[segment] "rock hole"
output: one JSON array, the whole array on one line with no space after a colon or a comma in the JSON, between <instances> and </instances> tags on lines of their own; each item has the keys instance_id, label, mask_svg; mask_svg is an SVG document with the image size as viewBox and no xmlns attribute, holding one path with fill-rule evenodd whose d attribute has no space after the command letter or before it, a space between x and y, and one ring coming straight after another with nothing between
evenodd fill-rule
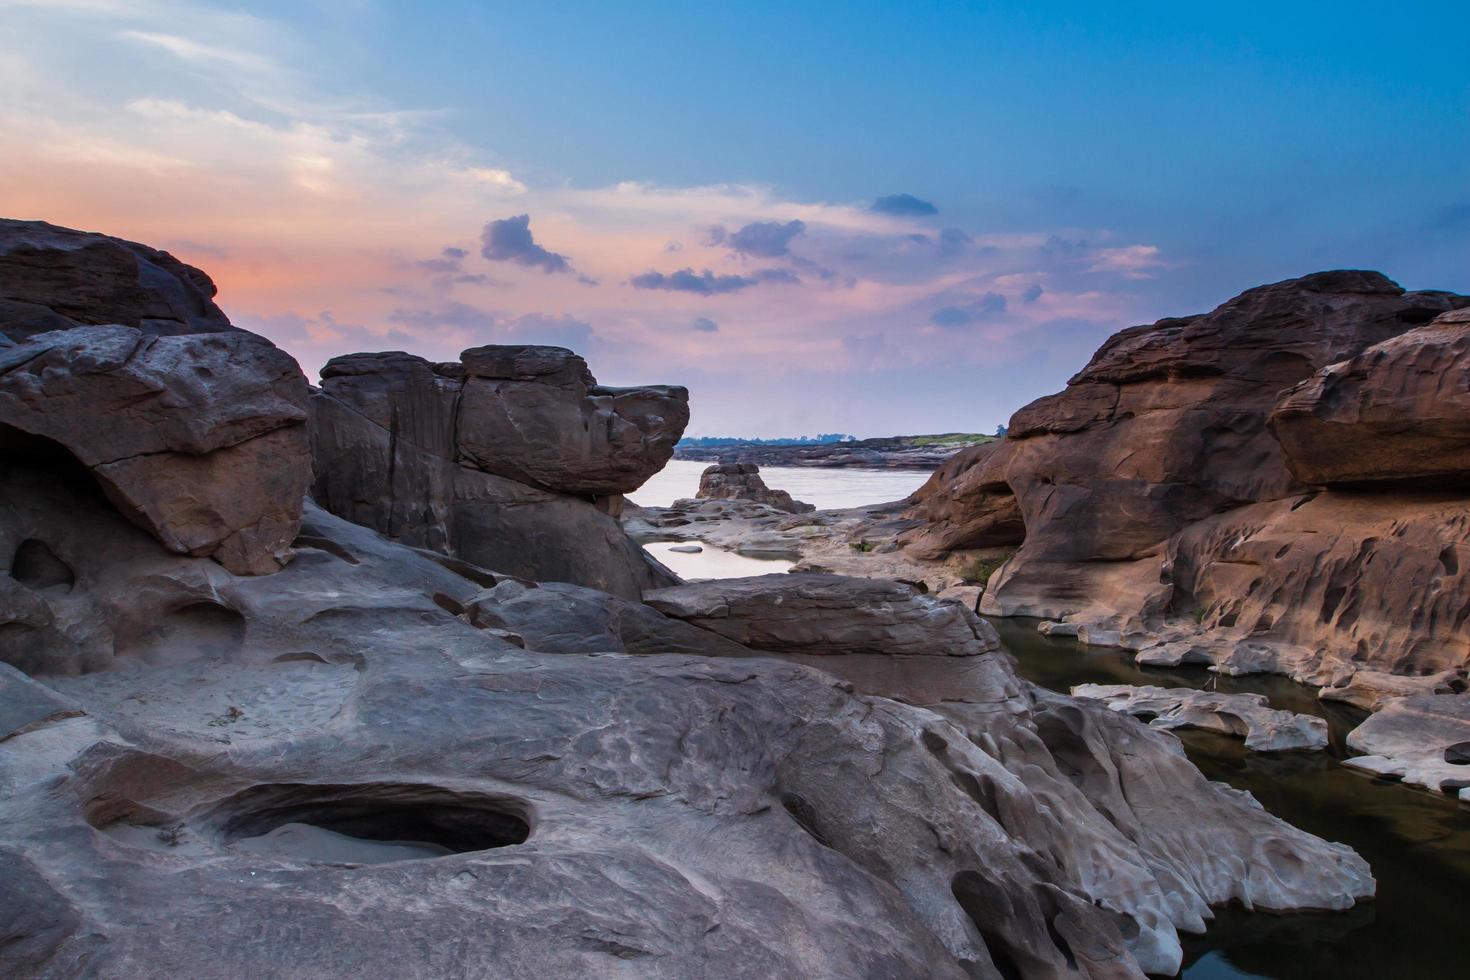
<instances>
[{"instance_id":1,"label":"rock hole","mask_svg":"<svg viewBox=\"0 0 1470 980\"><path fill-rule=\"evenodd\" d=\"M998 922L1012 918L1014 911L1009 900L1002 891L975 872L963 871L956 875L952 882L952 893L981 936L996 970L1004 980L1023 980L1025 975L1018 960L1033 960L1026 950L1017 948L996 926Z\"/></svg>"},{"instance_id":2,"label":"rock hole","mask_svg":"<svg viewBox=\"0 0 1470 980\"><path fill-rule=\"evenodd\" d=\"M455 616L459 616L465 613L465 607L455 599L443 593L435 593L432 598L435 604L446 611Z\"/></svg>"},{"instance_id":3,"label":"rock hole","mask_svg":"<svg viewBox=\"0 0 1470 980\"><path fill-rule=\"evenodd\" d=\"M201 601L182 606L165 615L157 626L137 641L127 644L122 652L140 656L154 666L172 666L204 659L233 659L243 647L246 630L245 618L238 612L215 602Z\"/></svg>"},{"instance_id":4,"label":"rock hole","mask_svg":"<svg viewBox=\"0 0 1470 980\"><path fill-rule=\"evenodd\" d=\"M327 538L303 533L298 536L293 543L294 548L309 548L319 550L329 554L351 565L360 565L360 560L344 547Z\"/></svg>"},{"instance_id":5,"label":"rock hole","mask_svg":"<svg viewBox=\"0 0 1470 980\"><path fill-rule=\"evenodd\" d=\"M12 560L10 574L18 581L36 591L69 592L75 583L75 576L70 566L56 555L48 545L37 539L25 539L19 546Z\"/></svg>"},{"instance_id":6,"label":"rock hole","mask_svg":"<svg viewBox=\"0 0 1470 980\"><path fill-rule=\"evenodd\" d=\"M1454 765L1470 765L1470 741L1454 743L1445 749L1443 756L1446 763Z\"/></svg>"},{"instance_id":7,"label":"rock hole","mask_svg":"<svg viewBox=\"0 0 1470 980\"><path fill-rule=\"evenodd\" d=\"M1339 586L1333 586L1326 589L1323 600L1320 613L1320 622L1325 623L1330 622L1333 615L1342 601L1346 593L1346 588Z\"/></svg>"},{"instance_id":8,"label":"rock hole","mask_svg":"<svg viewBox=\"0 0 1470 980\"><path fill-rule=\"evenodd\" d=\"M324 664L330 664L326 659L315 653L306 651L283 654L272 659L271 664L285 664L302 662Z\"/></svg>"},{"instance_id":9,"label":"rock hole","mask_svg":"<svg viewBox=\"0 0 1470 980\"><path fill-rule=\"evenodd\" d=\"M956 769L952 771L951 776L955 785L973 800L998 824L1004 829L1005 824L1001 817L994 782L989 776L977 777L968 771Z\"/></svg>"},{"instance_id":10,"label":"rock hole","mask_svg":"<svg viewBox=\"0 0 1470 980\"><path fill-rule=\"evenodd\" d=\"M320 864L359 865L432 858L522 844L530 837L529 809L523 801L485 795L459 793L432 786L405 784L315 785L289 784L260 787L239 794L216 809L209 819L221 842L231 848L286 860Z\"/></svg>"},{"instance_id":11,"label":"rock hole","mask_svg":"<svg viewBox=\"0 0 1470 980\"><path fill-rule=\"evenodd\" d=\"M825 847L830 845L820 829L815 808L803 797L796 793L781 793L780 801L784 809L803 830Z\"/></svg>"},{"instance_id":12,"label":"rock hole","mask_svg":"<svg viewBox=\"0 0 1470 980\"><path fill-rule=\"evenodd\" d=\"M942 736L935 732L926 729L921 732L921 739L925 747L932 753L936 755L946 754L948 750L948 743Z\"/></svg>"},{"instance_id":13,"label":"rock hole","mask_svg":"<svg viewBox=\"0 0 1470 980\"><path fill-rule=\"evenodd\" d=\"M1438 560L1446 575L1454 575L1458 573L1458 557L1454 546L1446 546L1441 550Z\"/></svg>"}]
</instances>

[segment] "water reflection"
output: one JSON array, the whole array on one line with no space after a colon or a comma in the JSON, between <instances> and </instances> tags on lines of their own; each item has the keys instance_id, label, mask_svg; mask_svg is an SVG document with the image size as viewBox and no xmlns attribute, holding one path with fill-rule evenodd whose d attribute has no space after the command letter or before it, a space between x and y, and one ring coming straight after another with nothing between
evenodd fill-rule
<instances>
[{"instance_id":1,"label":"water reflection","mask_svg":"<svg viewBox=\"0 0 1470 980\"><path fill-rule=\"evenodd\" d=\"M763 467L760 474L768 487L788 491L795 499L810 503L821 509L848 508L904 499L922 484L930 474L923 471L873 470L849 468ZM672 459L665 467L629 496L630 501L641 506L669 506L675 499L695 497L700 475L710 463Z\"/></svg>"},{"instance_id":2,"label":"water reflection","mask_svg":"<svg viewBox=\"0 0 1470 980\"><path fill-rule=\"evenodd\" d=\"M748 556L704 542L695 543L667 541L647 543L642 546L658 560L682 578L689 580L741 577L786 572L792 567L793 561L776 558L757 558ZM698 553L679 552L674 548L701 547Z\"/></svg>"},{"instance_id":3,"label":"water reflection","mask_svg":"<svg viewBox=\"0 0 1470 980\"><path fill-rule=\"evenodd\" d=\"M1344 913L1310 913L1278 916L1223 909L1205 937L1185 937L1187 979L1265 977L1280 980L1338 980L1459 977L1466 975L1463 930L1470 892L1470 814L1450 799L1359 774L1337 764L1345 753L1342 738L1365 715L1349 706L1317 700L1312 690L1281 677L1217 677L1219 691L1264 693L1274 706L1327 718L1333 739L1327 753L1252 754L1236 739L1199 731L1179 732L1189 757L1208 777L1251 792L1269 811L1325 839L1349 844L1368 860L1378 881L1377 900ZM1214 676L1203 670L1140 669L1122 651L1087 648L1073 641L1040 636L1027 621L993 621L1026 678L1057 691L1085 682L1202 687Z\"/></svg>"}]
</instances>

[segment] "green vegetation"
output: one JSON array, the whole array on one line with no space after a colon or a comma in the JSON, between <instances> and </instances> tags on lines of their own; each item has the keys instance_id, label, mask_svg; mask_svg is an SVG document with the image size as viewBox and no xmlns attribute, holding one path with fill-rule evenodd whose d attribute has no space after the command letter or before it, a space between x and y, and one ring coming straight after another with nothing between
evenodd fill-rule
<instances>
[{"instance_id":1,"label":"green vegetation","mask_svg":"<svg viewBox=\"0 0 1470 980\"><path fill-rule=\"evenodd\" d=\"M960 569L959 574L966 583L971 584L985 585L993 573L1005 562L1016 553L1013 548L1004 552L988 556L978 557Z\"/></svg>"},{"instance_id":2,"label":"green vegetation","mask_svg":"<svg viewBox=\"0 0 1470 980\"><path fill-rule=\"evenodd\" d=\"M867 553L873 551L875 547L873 544L865 540L849 542L850 548L861 553Z\"/></svg>"},{"instance_id":3,"label":"green vegetation","mask_svg":"<svg viewBox=\"0 0 1470 980\"><path fill-rule=\"evenodd\" d=\"M906 441L915 446L946 445L977 444L994 441L997 436L972 433L950 433L946 434L928 435L909 437Z\"/></svg>"}]
</instances>

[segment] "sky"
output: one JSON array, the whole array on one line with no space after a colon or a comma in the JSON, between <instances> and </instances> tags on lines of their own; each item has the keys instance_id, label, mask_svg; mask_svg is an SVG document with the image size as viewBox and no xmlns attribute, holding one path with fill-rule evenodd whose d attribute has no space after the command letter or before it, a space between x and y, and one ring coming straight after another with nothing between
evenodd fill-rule
<instances>
[{"instance_id":1,"label":"sky","mask_svg":"<svg viewBox=\"0 0 1470 980\"><path fill-rule=\"evenodd\" d=\"M1409 288L1470 289L1470 63L1459 40L1470 34L1470 3L1260 3L640 3L111 0L0 0L0 214L105 232L165 248L214 277L227 315L293 353L311 379L330 356L362 350L407 350L438 361L485 343L553 343L579 351L603 384L673 383L691 388L691 435L893 434L992 430L1028 401L1059 389L1109 333L1135 323L1206 310L1249 287L1327 268L1377 268Z\"/></svg>"}]
</instances>

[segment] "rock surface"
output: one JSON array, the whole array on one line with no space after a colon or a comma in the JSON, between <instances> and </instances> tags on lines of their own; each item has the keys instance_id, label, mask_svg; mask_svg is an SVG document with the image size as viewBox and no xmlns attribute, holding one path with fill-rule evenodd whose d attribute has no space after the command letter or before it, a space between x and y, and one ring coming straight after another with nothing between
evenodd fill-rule
<instances>
[{"instance_id":1,"label":"rock surface","mask_svg":"<svg viewBox=\"0 0 1470 980\"><path fill-rule=\"evenodd\" d=\"M122 643L114 658L77 677L44 658L5 678L3 704L39 704L34 721L0 744L0 915L8 930L0 965L7 976L160 975L209 977L350 971L359 976L598 975L634 967L640 976L1037 976L1134 977L1178 968L1177 928L1200 929L1211 905L1237 899L1254 908L1342 908L1373 891L1365 864L1348 850L1285 826L1244 795L1205 781L1165 738L1018 681L1004 657L824 657L842 671L855 661L975 664L946 699L923 706L922 673L901 666L892 692L920 703L902 704L793 662L655 652L670 639L651 639L639 655L544 651L566 642L533 629L599 606L653 623L656 611L569 586L532 587L395 543L310 507L294 563L275 575L241 578L204 559L172 555L117 516L103 499L13 476L4 499L20 507L75 581L64 597ZM525 650L467 622L473 609L526 631ZM398 860L377 864L384 840L399 842ZM668 621L667 637L704 632Z\"/></svg>"},{"instance_id":2,"label":"rock surface","mask_svg":"<svg viewBox=\"0 0 1470 980\"><path fill-rule=\"evenodd\" d=\"M211 556L235 572L265 574L289 559L311 470L306 425L307 384L294 360L263 338L233 328L209 299L215 289L205 275L145 246L34 222L0 221L0 326L15 342L0 346L0 457L13 459L66 453L83 464L123 512L174 552Z\"/></svg>"},{"instance_id":3,"label":"rock surface","mask_svg":"<svg viewBox=\"0 0 1470 980\"><path fill-rule=\"evenodd\" d=\"M582 359L560 348L487 347L466 350L459 365L436 365L404 353L359 354L333 359L323 370L322 389L311 398L312 444L316 473L313 497L329 510L409 544L442 551L511 575L586 585L635 599L643 588L677 581L625 536L614 516L623 490L633 489L664 464L688 417L684 388L606 389L595 387Z\"/></svg>"},{"instance_id":4,"label":"rock surface","mask_svg":"<svg viewBox=\"0 0 1470 980\"><path fill-rule=\"evenodd\" d=\"M697 582L645 593L645 602L662 613L719 634L750 648L766 651L832 655L861 654L973 656L999 649L994 629L960 604L940 601L902 583L815 573L790 573Z\"/></svg>"},{"instance_id":5,"label":"rock surface","mask_svg":"<svg viewBox=\"0 0 1470 980\"><path fill-rule=\"evenodd\" d=\"M1244 737L1246 748L1263 752L1325 749L1328 744L1328 725L1325 719L1271 708L1265 696L1253 694L1230 694L1181 688L1164 688L1152 686L1083 684L1071 688L1073 696L1103 702L1114 711L1143 720L1151 727L1163 730L1191 728Z\"/></svg>"},{"instance_id":6,"label":"rock surface","mask_svg":"<svg viewBox=\"0 0 1470 980\"><path fill-rule=\"evenodd\" d=\"M701 475L696 499L726 499L747 500L766 505L776 510L788 513L809 513L816 509L814 505L794 500L787 491L769 489L759 474L759 466L751 463L717 463L705 469Z\"/></svg>"},{"instance_id":7,"label":"rock surface","mask_svg":"<svg viewBox=\"0 0 1470 980\"><path fill-rule=\"evenodd\" d=\"M109 236L64 228L44 222L0 219L0 334L17 341L39 334L88 325L121 324L151 335L197 334L234 331L228 320L213 301L217 288L205 273L181 262L165 252Z\"/></svg>"},{"instance_id":8,"label":"rock surface","mask_svg":"<svg viewBox=\"0 0 1470 980\"><path fill-rule=\"evenodd\" d=\"M930 561L979 544L1015 544L1017 551L990 579L980 607L987 614L1035 616L1076 625L1089 639L1139 649L1148 663L1207 663L1232 672L1274 670L1330 687L1346 687L1357 669L1419 675L1464 668L1470 660L1470 632L1461 557L1470 553L1470 495L1453 485L1465 373L1458 361L1470 325L1463 312L1470 298L1439 292L1406 292L1380 274L1350 271L1318 274L1250 290L1207 314L1127 329L1108 340L1064 392L1038 400L1015 413L1005 442L960 453L913 498L908 515L921 523L900 538L909 554Z\"/></svg>"},{"instance_id":9,"label":"rock surface","mask_svg":"<svg viewBox=\"0 0 1470 980\"><path fill-rule=\"evenodd\" d=\"M1462 695L1424 695L1395 699L1348 734L1347 746L1364 755L1344 760L1344 764L1380 775L1400 778L1406 782L1440 792L1457 792L1470 786L1470 699Z\"/></svg>"},{"instance_id":10,"label":"rock surface","mask_svg":"<svg viewBox=\"0 0 1470 980\"><path fill-rule=\"evenodd\" d=\"M710 446L682 445L676 448L675 459L716 462L733 461L768 466L924 470L935 469L958 450L968 446L988 442L995 437L973 434L949 433L933 435L881 437L832 443L775 445L755 443L740 443Z\"/></svg>"},{"instance_id":11,"label":"rock surface","mask_svg":"<svg viewBox=\"0 0 1470 980\"><path fill-rule=\"evenodd\" d=\"M1284 393L1269 419L1271 431L1283 446L1291 473L1302 483L1335 486L1411 484L1418 490L1437 484L1463 485L1470 481L1470 308L1443 314L1430 324L1385 341L1348 360L1330 366Z\"/></svg>"}]
</instances>

